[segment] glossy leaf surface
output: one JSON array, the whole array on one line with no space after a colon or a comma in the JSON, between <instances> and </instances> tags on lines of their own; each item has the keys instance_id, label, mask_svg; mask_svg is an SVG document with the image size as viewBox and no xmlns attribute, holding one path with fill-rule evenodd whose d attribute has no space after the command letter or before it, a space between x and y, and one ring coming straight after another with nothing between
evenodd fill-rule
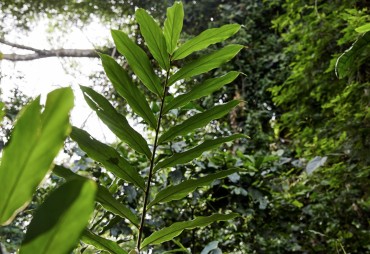
<instances>
[{"instance_id":1,"label":"glossy leaf surface","mask_svg":"<svg viewBox=\"0 0 370 254\"><path fill-rule=\"evenodd\" d=\"M175 223L170 226L153 233L149 237L145 238L141 245L143 249L147 245L159 244L168 241L181 234L183 230L187 229L191 229L199 227L203 227L213 223L213 222L230 220L240 215L234 213L225 215L221 214L216 214L206 217L198 217L193 220L184 222L179 222Z\"/></svg>"},{"instance_id":2,"label":"glossy leaf surface","mask_svg":"<svg viewBox=\"0 0 370 254\"><path fill-rule=\"evenodd\" d=\"M134 72L147 88L154 93L161 97L163 94L163 88L161 85L160 79L155 74L148 57L144 51L127 36L124 32L116 30L112 30L112 36L118 51L126 58L129 64Z\"/></svg>"},{"instance_id":3,"label":"glossy leaf surface","mask_svg":"<svg viewBox=\"0 0 370 254\"><path fill-rule=\"evenodd\" d=\"M241 26L237 24L229 24L223 26L219 28L214 28L206 30L194 38L189 40L179 47L175 52L173 56L173 60L178 60L184 58L194 52L207 48L209 45L224 41L225 40L233 35L238 32Z\"/></svg>"},{"instance_id":4,"label":"glossy leaf surface","mask_svg":"<svg viewBox=\"0 0 370 254\"><path fill-rule=\"evenodd\" d=\"M197 85L191 90L187 93L180 95L176 97L166 105L165 104L164 112L168 112L170 110L174 108L179 108L185 105L191 101L195 100L208 95L224 86L225 85L230 83L238 77L239 73L240 72L232 71L222 76L206 80L204 83Z\"/></svg>"},{"instance_id":5,"label":"glossy leaf surface","mask_svg":"<svg viewBox=\"0 0 370 254\"><path fill-rule=\"evenodd\" d=\"M219 138L211 140L207 140L205 141L201 144L195 147L184 152L178 153L176 153L170 157L165 159L157 164L154 169L154 172L156 172L160 169L168 167L171 167L180 164L184 164L198 157L204 152L212 149L218 146L223 143L227 142L240 138L247 137L241 134L236 134L228 137Z\"/></svg>"},{"instance_id":6,"label":"glossy leaf surface","mask_svg":"<svg viewBox=\"0 0 370 254\"><path fill-rule=\"evenodd\" d=\"M156 195L154 199L149 205L150 207L158 203L162 203L169 202L175 200L179 200L185 197L199 187L208 185L214 181L214 180L224 178L231 174L236 172L239 170L234 168L235 169L230 169L212 174L196 179L192 179L184 181L177 185L171 185L161 191Z\"/></svg>"},{"instance_id":7,"label":"glossy leaf surface","mask_svg":"<svg viewBox=\"0 0 370 254\"><path fill-rule=\"evenodd\" d=\"M140 26L140 31L143 36L148 47L150 51L154 58L164 70L168 70L170 68L170 64L169 57L167 51L166 41L162 31L158 24L155 21L152 16L147 13L144 9L139 8L136 12L136 19Z\"/></svg>"},{"instance_id":8,"label":"glossy leaf surface","mask_svg":"<svg viewBox=\"0 0 370 254\"><path fill-rule=\"evenodd\" d=\"M62 88L49 93L44 110L41 114L41 108L38 98L26 107L20 114L17 120L9 142L4 149L0 169L0 184L1 188L0 203L0 225L9 223L12 218L19 209L30 201L34 192L48 171L52 163L54 158L58 153L65 139L70 131L69 117L69 113L73 106L73 94L71 88Z\"/></svg>"},{"instance_id":9,"label":"glossy leaf surface","mask_svg":"<svg viewBox=\"0 0 370 254\"><path fill-rule=\"evenodd\" d=\"M64 184L53 192L38 209L33 218L29 226L20 250L20 254L32 254L36 253L41 254L61 254L70 253L73 248L76 244L81 234L88 222L90 215L94 209L94 205L96 189L96 185L94 181L88 180L83 180L79 179L70 181Z\"/></svg>"},{"instance_id":10,"label":"glossy leaf surface","mask_svg":"<svg viewBox=\"0 0 370 254\"><path fill-rule=\"evenodd\" d=\"M164 23L164 36L166 40L167 50L167 51L171 56L174 51L175 51L182 29L183 25L184 13L183 6L181 2L175 2L173 6L168 8L167 11L167 15L166 19Z\"/></svg>"},{"instance_id":11,"label":"glossy leaf surface","mask_svg":"<svg viewBox=\"0 0 370 254\"><path fill-rule=\"evenodd\" d=\"M119 154L115 149L95 139L89 135L86 131L73 127L71 134L71 138L78 143L79 147L88 154L89 157L103 164L105 168L114 174L118 177L134 184L139 188L144 189L145 184L143 179L137 171L122 157Z\"/></svg>"},{"instance_id":12,"label":"glossy leaf surface","mask_svg":"<svg viewBox=\"0 0 370 254\"><path fill-rule=\"evenodd\" d=\"M96 112L98 116L115 135L125 142L132 148L138 152L144 154L149 158L151 158L151 152L145 139L136 131L130 126L128 122L124 116L117 112L107 99L103 96L96 92L92 89L88 87L80 86L83 93L85 99L89 106Z\"/></svg>"},{"instance_id":13,"label":"glossy leaf surface","mask_svg":"<svg viewBox=\"0 0 370 254\"><path fill-rule=\"evenodd\" d=\"M127 72L111 57L103 54L99 54L101 58L104 69L109 79L112 83L115 89L127 102L135 113L142 117L151 127L155 129L157 125L156 119L150 108L148 103L146 100L144 95L139 89L132 81Z\"/></svg>"},{"instance_id":14,"label":"glossy leaf surface","mask_svg":"<svg viewBox=\"0 0 370 254\"><path fill-rule=\"evenodd\" d=\"M204 112L195 115L189 118L182 123L171 128L160 137L158 142L161 143L171 140L178 136L184 135L196 129L204 126L210 122L211 120L218 119L227 114L234 107L239 104L240 101L234 100L225 104L219 105L212 108Z\"/></svg>"},{"instance_id":15,"label":"glossy leaf surface","mask_svg":"<svg viewBox=\"0 0 370 254\"><path fill-rule=\"evenodd\" d=\"M242 45L228 45L221 49L207 55L202 56L199 58L189 63L176 72L173 76L170 77L168 84L170 85L174 83L179 80L195 76L209 71L220 66L225 63L231 60L243 47Z\"/></svg>"}]
</instances>

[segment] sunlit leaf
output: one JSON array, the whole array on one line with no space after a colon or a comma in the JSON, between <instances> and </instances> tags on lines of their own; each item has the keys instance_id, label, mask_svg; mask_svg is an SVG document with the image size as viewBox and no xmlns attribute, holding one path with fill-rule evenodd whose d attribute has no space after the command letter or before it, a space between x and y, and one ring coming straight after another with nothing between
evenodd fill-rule
<instances>
[{"instance_id":1,"label":"sunlit leaf","mask_svg":"<svg viewBox=\"0 0 370 254\"><path fill-rule=\"evenodd\" d=\"M145 139L136 131L131 127L125 117L117 112L107 99L103 96L96 92L92 89L88 87L80 86L83 93L85 99L89 106L96 112L98 116L107 126L107 127L123 141L127 143L130 147L136 150L137 152L145 154L147 158L151 158L151 152Z\"/></svg>"},{"instance_id":2,"label":"sunlit leaf","mask_svg":"<svg viewBox=\"0 0 370 254\"><path fill-rule=\"evenodd\" d=\"M192 101L211 94L213 92L219 89L225 85L230 83L238 77L239 73L240 72L232 71L220 77L214 78L207 80L203 83L195 86L192 90L187 93L177 96L166 105L165 104L164 111L165 113L174 108L178 108L183 106Z\"/></svg>"},{"instance_id":3,"label":"sunlit leaf","mask_svg":"<svg viewBox=\"0 0 370 254\"><path fill-rule=\"evenodd\" d=\"M41 254L61 254L70 253L76 244L88 222L90 215L94 209L94 204L96 189L96 185L94 181L85 179L87 180L75 180L69 181L50 194L43 204L37 210L29 226L20 250L20 254L32 254L36 253Z\"/></svg>"},{"instance_id":4,"label":"sunlit leaf","mask_svg":"<svg viewBox=\"0 0 370 254\"><path fill-rule=\"evenodd\" d=\"M150 51L154 58L164 70L169 70L170 66L169 56L167 52L166 41L162 31L158 24L155 21L152 16L147 13L144 9L140 8L136 10L136 19L140 26L140 31L143 36L148 47Z\"/></svg>"},{"instance_id":5,"label":"sunlit leaf","mask_svg":"<svg viewBox=\"0 0 370 254\"><path fill-rule=\"evenodd\" d=\"M148 208L158 203L162 203L169 202L175 200L179 200L185 197L199 187L208 185L217 179L221 179L226 177L229 175L234 173L239 170L235 168L211 174L197 179L192 179L184 181L177 185L171 185L166 188L162 190L157 194L152 202L150 202Z\"/></svg>"},{"instance_id":6,"label":"sunlit leaf","mask_svg":"<svg viewBox=\"0 0 370 254\"><path fill-rule=\"evenodd\" d=\"M184 135L198 128L200 128L208 124L211 120L218 119L222 117L228 113L234 107L239 104L240 101L234 100L225 104L219 105L212 108L204 112L195 115L189 118L182 123L173 127L168 130L159 138L158 142L159 144L173 139L178 136Z\"/></svg>"},{"instance_id":7,"label":"sunlit leaf","mask_svg":"<svg viewBox=\"0 0 370 254\"><path fill-rule=\"evenodd\" d=\"M361 33L365 33L370 31L370 23L366 24L355 29L356 32Z\"/></svg>"},{"instance_id":8,"label":"sunlit leaf","mask_svg":"<svg viewBox=\"0 0 370 254\"><path fill-rule=\"evenodd\" d=\"M233 35L238 32L241 26L237 24L229 24L223 26L219 28L214 28L206 30L197 36L189 40L179 47L175 52L172 59L176 60L184 58L194 52L207 48L209 45L224 41L225 40Z\"/></svg>"},{"instance_id":9,"label":"sunlit leaf","mask_svg":"<svg viewBox=\"0 0 370 254\"><path fill-rule=\"evenodd\" d=\"M81 240L85 243L94 246L95 248L99 250L106 251L112 254L127 254L129 253L125 251L114 241L106 239L95 234L88 230L85 230L82 235Z\"/></svg>"},{"instance_id":10,"label":"sunlit leaf","mask_svg":"<svg viewBox=\"0 0 370 254\"><path fill-rule=\"evenodd\" d=\"M73 106L73 91L69 88L62 88L49 93L46 103L45 109L41 114L41 107L39 104L39 97L26 107L20 114L17 120L9 142L4 149L0 169L0 184L1 188L0 203L0 225L9 223L18 210L19 210L30 201L34 192L48 171L52 163L54 158L58 153L65 139L70 131L69 117L69 113Z\"/></svg>"},{"instance_id":11,"label":"sunlit leaf","mask_svg":"<svg viewBox=\"0 0 370 254\"><path fill-rule=\"evenodd\" d=\"M361 54L367 50L369 45L370 45L370 32L367 32L359 37L353 44L350 48L345 51L337 60L335 68L336 74L339 79L343 78L349 75L353 69L354 68L356 59L360 57Z\"/></svg>"},{"instance_id":12,"label":"sunlit leaf","mask_svg":"<svg viewBox=\"0 0 370 254\"><path fill-rule=\"evenodd\" d=\"M207 55L202 56L199 58L189 63L176 72L173 76L170 77L168 84L170 85L181 79L183 79L198 75L206 72L218 67L232 59L243 47L242 45L228 45L221 49Z\"/></svg>"},{"instance_id":13,"label":"sunlit leaf","mask_svg":"<svg viewBox=\"0 0 370 254\"><path fill-rule=\"evenodd\" d=\"M144 95L139 89L132 81L127 73L114 59L107 55L99 54L101 58L104 69L108 77L112 83L115 89L127 102L135 113L142 117L151 127L155 129L157 125L156 119L150 108L148 103L146 100Z\"/></svg>"},{"instance_id":14,"label":"sunlit leaf","mask_svg":"<svg viewBox=\"0 0 370 254\"><path fill-rule=\"evenodd\" d=\"M140 175L124 158L120 156L118 152L113 148L97 140L90 136L87 132L76 127L73 127L71 134L71 138L78 143L79 147L88 154L89 157L103 164L105 168L114 174L118 177L134 184L140 188L144 190L145 184L143 179Z\"/></svg>"},{"instance_id":15,"label":"sunlit leaf","mask_svg":"<svg viewBox=\"0 0 370 254\"><path fill-rule=\"evenodd\" d=\"M98 184L98 190L96 196L96 201L100 203L105 209L122 218L126 218L138 228L139 223L139 219L137 217L130 209L126 207L112 196L108 189ZM69 181L76 179L86 179L86 178L75 173L68 169L58 165L53 168L53 173Z\"/></svg>"},{"instance_id":16,"label":"sunlit leaf","mask_svg":"<svg viewBox=\"0 0 370 254\"><path fill-rule=\"evenodd\" d=\"M149 90L161 97L163 94L163 88L159 79L154 72L148 57L145 52L128 37L124 32L116 30L112 30L111 33L118 51L124 56L127 60L132 69L138 77Z\"/></svg>"},{"instance_id":17,"label":"sunlit leaf","mask_svg":"<svg viewBox=\"0 0 370 254\"><path fill-rule=\"evenodd\" d=\"M183 24L184 12L182 2L175 2L173 6L168 8L167 9L167 15L166 19L164 23L164 34L166 41L167 47L167 51L171 56L174 51L175 50L182 30Z\"/></svg>"},{"instance_id":18,"label":"sunlit leaf","mask_svg":"<svg viewBox=\"0 0 370 254\"><path fill-rule=\"evenodd\" d=\"M244 135L240 134L236 134L228 137L219 138L211 140L207 140L205 141L201 144L195 147L184 152L178 153L176 153L170 157L165 159L157 164L154 169L154 172L156 172L160 169L167 167L171 167L177 165L186 163L198 157L204 152L212 149L218 146L223 143L227 142L240 138L247 137Z\"/></svg>"},{"instance_id":19,"label":"sunlit leaf","mask_svg":"<svg viewBox=\"0 0 370 254\"><path fill-rule=\"evenodd\" d=\"M217 221L224 221L233 219L239 215L235 213L225 215L221 214L216 214L206 217L198 217L191 221L179 222L175 223L168 227L162 229L153 233L148 237L144 239L141 245L142 249L148 245L154 245L162 243L168 241L181 234L183 230L187 229L191 229L199 227L203 227L213 223Z\"/></svg>"},{"instance_id":20,"label":"sunlit leaf","mask_svg":"<svg viewBox=\"0 0 370 254\"><path fill-rule=\"evenodd\" d=\"M5 115L5 107L3 106L5 106L3 102L0 102L0 121L2 121L2 120Z\"/></svg>"}]
</instances>

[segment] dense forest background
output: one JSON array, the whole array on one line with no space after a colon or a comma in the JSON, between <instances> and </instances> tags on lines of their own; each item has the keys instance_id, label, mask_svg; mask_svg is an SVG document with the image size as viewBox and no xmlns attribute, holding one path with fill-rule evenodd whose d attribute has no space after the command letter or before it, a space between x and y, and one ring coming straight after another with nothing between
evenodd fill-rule
<instances>
[{"instance_id":1,"label":"dense forest background","mask_svg":"<svg viewBox=\"0 0 370 254\"><path fill-rule=\"evenodd\" d=\"M181 236L181 244L191 247L193 253L200 253L207 244L217 241L214 254L217 247L225 253L370 253L370 198L369 194L370 166L370 95L369 42L356 53L344 76L335 72L336 60L358 39L364 35L358 28L370 23L370 3L366 1L275 0L271 1L253 0L224 1L220 0L187 1L183 2L185 11L183 39L191 38L206 29L233 23L242 24L243 28L226 43L236 43L246 46L236 58L221 68L199 77L205 79L234 70L244 73L235 81L192 107L208 108L220 101L227 101L234 98L244 101L219 123L209 125L210 130L223 133L242 133L251 137L206 154L186 167L194 169L195 176L231 167L242 167L246 170L214 183L209 187L196 191L187 199L156 207L152 214L151 225L155 227L179 220L177 213L181 213L181 219L217 212L233 211L242 215L238 219L210 226L200 231L194 230L185 231ZM11 1L3 0L0 4L2 14L0 26L0 43L24 49L27 45L7 41L7 33L13 28L26 34L41 19L47 19L51 26L64 32L67 38L69 26L83 27L98 19L101 23L130 32L138 42L142 41L133 17L136 7L146 8L162 24L166 10L174 1L86 1ZM41 203L47 193L63 180L51 174L49 185L39 189L29 209L19 215L11 225L0 228L0 241L3 248L12 252L19 246L33 209ZM91 229L122 243L131 239L132 228L123 220L98 209ZM92 177L108 187L114 180L97 163L93 162L71 141L67 141L63 151L71 157L80 159L70 161L74 170ZM6 143L11 123L20 109L31 99L16 89L13 98L5 99L6 116L2 124L2 142ZM133 114L115 93L109 81L103 76L103 69L91 76L90 87L102 92L125 115ZM94 49L68 51L63 57L99 57L94 51L104 52L121 59L109 42ZM28 60L37 62L39 58L61 55L54 50L39 51L31 49L32 59L21 59L28 56L1 53L2 61ZM116 197L133 207L143 198L132 187L123 185L117 189ZM167 183L179 183L185 176L186 166L178 166L170 174L161 176ZM115 147L128 158L133 158L134 151L118 142ZM193 137L188 137L169 148L175 150L194 141ZM195 79L187 82L183 91L199 82ZM164 251L173 248L172 242L162 246ZM89 250L82 244L79 249L87 254ZM140 166L142 160L135 158L134 164ZM198 131L194 136L205 135ZM214 49L224 45L213 45Z\"/></svg>"}]
</instances>

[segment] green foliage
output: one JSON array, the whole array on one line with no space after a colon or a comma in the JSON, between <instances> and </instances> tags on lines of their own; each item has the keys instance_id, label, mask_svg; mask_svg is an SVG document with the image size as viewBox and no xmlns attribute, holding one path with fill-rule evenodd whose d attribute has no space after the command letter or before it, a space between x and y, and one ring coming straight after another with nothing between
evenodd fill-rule
<instances>
[{"instance_id":1,"label":"green foliage","mask_svg":"<svg viewBox=\"0 0 370 254\"><path fill-rule=\"evenodd\" d=\"M70 131L69 118L69 112L73 105L73 95L71 89L59 89L49 94L46 103L45 110L41 113L41 107L39 103L39 97L31 103L23 110L18 119L15 126L10 140L4 150L1 162L0 171L0 176L3 196L1 194L0 203L0 223L5 224L9 223L15 215L17 211L26 205L31 199L34 192L50 168L54 158L62 147L64 140Z\"/></svg>"},{"instance_id":2,"label":"green foliage","mask_svg":"<svg viewBox=\"0 0 370 254\"><path fill-rule=\"evenodd\" d=\"M234 135L206 140L198 145L183 149L172 155L167 153L166 148L174 140L182 140L190 136L213 120L221 118L238 105L241 101L235 100L205 109L200 108L201 113L194 113L194 107L185 107L190 102L210 94L236 79L238 72L231 72L226 75L208 80L198 87L174 98L169 87L175 83L181 84L199 75L216 68L229 61L244 47L240 45L230 45L185 63L183 67L179 66L180 61L173 62L193 53L230 37L240 29L240 25L227 25L220 28L206 31L186 44L178 45L179 36L182 26L181 16L183 12L181 3L176 3L167 10L168 17L165 23L163 33L160 27L150 14L141 8L136 11L136 19L140 26L140 31L151 54L161 70L157 70L144 49L133 42L127 34L118 30L112 30L112 36L118 51L124 56L135 75L155 97L144 96L149 93L142 93L123 68L111 57L100 54L105 72L119 93L139 116L145 120L146 137L152 142L149 146L144 136L131 127L125 117L116 110L108 100L90 88L81 86L86 102L121 141L136 151L133 157L128 158L125 151L118 150L91 137L86 131L73 127L71 137L88 156L102 165L105 169L114 175L114 181L109 188L99 184L96 199L102 208L102 219L108 212L128 221L133 232L131 238L136 241L136 248L132 250L132 243L122 244L124 251L141 252L145 248L172 240L186 229L204 227L218 221L230 220L236 217L236 213L216 214L176 223L164 228L150 225L146 219L151 213L151 207L158 203L165 204L173 200L183 200L198 188L210 184L215 180L224 178L238 171L237 169L224 170L189 180L185 180L178 184L164 188L167 184L158 177L170 173L168 169L178 165L184 166L204 153L225 143L245 137L244 135ZM117 245L100 237L94 230L99 221L91 226L90 230L84 233L82 239L87 244L91 244L102 250L118 254ZM128 185L144 199L134 206L128 203L122 203L115 198L117 189ZM172 128L166 129L168 116L172 110L181 110L187 116L187 120L178 119ZM69 181L83 177L74 174L61 167L56 167L54 172ZM140 164L132 165L134 157L140 160ZM148 101L157 106L150 109ZM140 214L142 220L138 220L136 214ZM107 225L102 232L109 229ZM163 250L162 246L157 250Z\"/></svg>"}]
</instances>

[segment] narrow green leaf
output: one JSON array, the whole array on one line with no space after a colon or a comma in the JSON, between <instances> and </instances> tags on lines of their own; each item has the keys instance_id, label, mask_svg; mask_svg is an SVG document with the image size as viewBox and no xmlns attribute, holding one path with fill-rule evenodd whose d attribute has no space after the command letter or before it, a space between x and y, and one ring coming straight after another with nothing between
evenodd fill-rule
<instances>
[{"instance_id":1,"label":"narrow green leaf","mask_svg":"<svg viewBox=\"0 0 370 254\"><path fill-rule=\"evenodd\" d=\"M108 189L98 184L98 191L96 197L96 201L100 203L105 209L122 218L126 218L138 228L139 223L139 219L137 217L129 208L125 207L122 203L118 201L113 197ZM70 170L59 165L56 165L53 169L53 173L69 181L76 179L88 179L75 173Z\"/></svg>"},{"instance_id":2,"label":"narrow green leaf","mask_svg":"<svg viewBox=\"0 0 370 254\"><path fill-rule=\"evenodd\" d=\"M18 211L30 201L35 190L48 171L52 163L54 158L58 153L71 128L69 122L69 113L73 106L73 93L71 88L62 88L54 91L48 94L44 112L41 114L41 107L39 104L39 97L26 107L20 114L17 120L9 142L4 149L0 169L0 184L1 188L0 203L0 225L9 223Z\"/></svg>"},{"instance_id":3,"label":"narrow green leaf","mask_svg":"<svg viewBox=\"0 0 370 254\"><path fill-rule=\"evenodd\" d=\"M107 126L107 127L123 141L127 143L130 147L134 149L138 152L146 155L150 160L151 156L151 152L145 139L136 131L130 126L126 118L121 114L117 112L107 99L103 96L96 92L92 89L84 86L80 86L83 93L85 99L89 106L96 112L98 116Z\"/></svg>"},{"instance_id":4,"label":"narrow green leaf","mask_svg":"<svg viewBox=\"0 0 370 254\"><path fill-rule=\"evenodd\" d=\"M184 58L194 52L207 48L209 45L224 41L225 40L233 35L238 32L241 26L237 24L229 24L223 26L219 28L214 28L203 31L202 33L192 39L189 40L179 47L175 52L173 56L173 60L178 60Z\"/></svg>"},{"instance_id":5,"label":"narrow green leaf","mask_svg":"<svg viewBox=\"0 0 370 254\"><path fill-rule=\"evenodd\" d=\"M370 30L370 23L366 24L355 29L356 32L361 33L369 32Z\"/></svg>"},{"instance_id":6,"label":"narrow green leaf","mask_svg":"<svg viewBox=\"0 0 370 254\"><path fill-rule=\"evenodd\" d=\"M365 32L367 33L362 34L353 44L350 48L345 51L337 60L336 64L335 69L336 74L339 79L343 78L349 75L354 68L356 59L357 58L366 50L367 50L369 45L370 45L370 32Z\"/></svg>"},{"instance_id":7,"label":"narrow green leaf","mask_svg":"<svg viewBox=\"0 0 370 254\"><path fill-rule=\"evenodd\" d=\"M133 71L148 89L160 97L163 95L163 88L161 85L160 79L155 74L148 57L145 52L128 37L124 32L116 30L112 30L111 33L118 51L126 58Z\"/></svg>"},{"instance_id":8,"label":"narrow green leaf","mask_svg":"<svg viewBox=\"0 0 370 254\"><path fill-rule=\"evenodd\" d=\"M101 237L95 234L88 230L85 230L82 235L81 240L85 243L93 246L97 249L99 250L106 251L112 254L128 254L128 252L124 251L116 242Z\"/></svg>"},{"instance_id":9,"label":"narrow green leaf","mask_svg":"<svg viewBox=\"0 0 370 254\"><path fill-rule=\"evenodd\" d=\"M241 102L234 100L225 104L219 105L212 108L204 112L195 115L189 118L182 123L171 128L161 136L158 141L159 144L173 139L178 136L184 135L198 128L200 128L208 124L211 120L218 119L225 115L233 108Z\"/></svg>"},{"instance_id":10,"label":"narrow green leaf","mask_svg":"<svg viewBox=\"0 0 370 254\"><path fill-rule=\"evenodd\" d=\"M247 137L244 135L240 134L236 134L228 137L219 138L211 140L207 140L201 144L195 147L184 152L178 153L176 153L170 157L165 159L157 164L154 169L154 172L156 172L160 169L166 168L167 167L171 167L180 164L184 164L198 157L204 152L212 149L218 146L223 143L227 142L240 138Z\"/></svg>"},{"instance_id":11,"label":"narrow green leaf","mask_svg":"<svg viewBox=\"0 0 370 254\"><path fill-rule=\"evenodd\" d=\"M170 85L181 79L189 78L190 77L204 73L218 67L232 59L243 47L242 45L236 45L231 45L225 46L225 47L210 54L201 57L191 62L183 67L172 76L169 78L168 84Z\"/></svg>"},{"instance_id":12,"label":"narrow green leaf","mask_svg":"<svg viewBox=\"0 0 370 254\"><path fill-rule=\"evenodd\" d=\"M184 12L182 2L175 2L173 6L168 8L167 9L167 15L166 19L164 23L164 36L166 40L167 47L167 51L171 56L174 51L175 51L180 35L183 26Z\"/></svg>"},{"instance_id":13,"label":"narrow green leaf","mask_svg":"<svg viewBox=\"0 0 370 254\"><path fill-rule=\"evenodd\" d=\"M239 73L240 72L232 71L222 76L206 80L205 82L201 84L194 87L190 92L180 95L176 97L166 105L165 104L164 111L165 113L174 108L178 108L183 106L192 101L211 94L213 92L219 89L225 85L230 83L238 77Z\"/></svg>"},{"instance_id":14,"label":"narrow green leaf","mask_svg":"<svg viewBox=\"0 0 370 254\"><path fill-rule=\"evenodd\" d=\"M53 192L49 196L36 212L29 226L20 250L20 254L32 254L36 253L41 254L61 254L70 253L78 241L80 236L87 224L90 216L94 208L94 202L96 190L96 185L94 181L90 180L79 180L81 179L67 182Z\"/></svg>"},{"instance_id":15,"label":"narrow green leaf","mask_svg":"<svg viewBox=\"0 0 370 254\"><path fill-rule=\"evenodd\" d=\"M171 185L164 189L159 192L155 197L153 201L149 203L148 208L149 208L158 203L162 203L169 202L175 200L179 200L185 197L199 187L208 185L214 181L214 180L224 178L231 174L233 174L239 170L235 167L234 169L230 169L205 176L197 179L193 179L187 180L177 185Z\"/></svg>"},{"instance_id":16,"label":"narrow green leaf","mask_svg":"<svg viewBox=\"0 0 370 254\"><path fill-rule=\"evenodd\" d=\"M136 10L136 19L140 26L140 31L143 36L148 47L150 51L154 58L164 70L169 70L170 66L169 56L167 52L166 41L162 31L158 24L155 21L152 16L147 13L144 9L140 8Z\"/></svg>"},{"instance_id":17,"label":"narrow green leaf","mask_svg":"<svg viewBox=\"0 0 370 254\"><path fill-rule=\"evenodd\" d=\"M137 227L139 227L139 220L136 215L132 213L132 211L117 200L110 194L109 190L102 186L99 186L98 195L97 194L97 199L96 201L100 203L105 209L121 217L122 218L126 218Z\"/></svg>"},{"instance_id":18,"label":"narrow green leaf","mask_svg":"<svg viewBox=\"0 0 370 254\"><path fill-rule=\"evenodd\" d=\"M145 184L143 179L137 171L122 157L119 154L115 149L97 140L90 136L87 132L76 127L73 127L70 135L73 140L77 142L80 148L87 153L89 157L103 164L105 168L114 174L118 177L134 184L141 189L145 189Z\"/></svg>"},{"instance_id":19,"label":"narrow green leaf","mask_svg":"<svg viewBox=\"0 0 370 254\"><path fill-rule=\"evenodd\" d=\"M153 245L162 243L171 240L175 237L181 234L183 230L187 229L191 229L199 227L203 227L211 224L217 221L224 221L233 219L239 215L235 213L231 213L226 215L220 214L216 214L206 217L198 217L191 221L179 222L175 223L170 226L153 233L148 237L144 239L141 245L142 248L152 244Z\"/></svg>"},{"instance_id":20,"label":"narrow green leaf","mask_svg":"<svg viewBox=\"0 0 370 254\"><path fill-rule=\"evenodd\" d=\"M127 72L111 57L103 54L98 54L101 58L104 69L108 77L112 83L115 89L127 102L135 113L142 117L151 127L155 129L157 125L156 119L150 108L148 103L146 100L144 95L139 89L132 81Z\"/></svg>"},{"instance_id":21,"label":"narrow green leaf","mask_svg":"<svg viewBox=\"0 0 370 254\"><path fill-rule=\"evenodd\" d=\"M5 115L5 104L2 102L0 102L0 121L2 121L2 120Z\"/></svg>"}]
</instances>

